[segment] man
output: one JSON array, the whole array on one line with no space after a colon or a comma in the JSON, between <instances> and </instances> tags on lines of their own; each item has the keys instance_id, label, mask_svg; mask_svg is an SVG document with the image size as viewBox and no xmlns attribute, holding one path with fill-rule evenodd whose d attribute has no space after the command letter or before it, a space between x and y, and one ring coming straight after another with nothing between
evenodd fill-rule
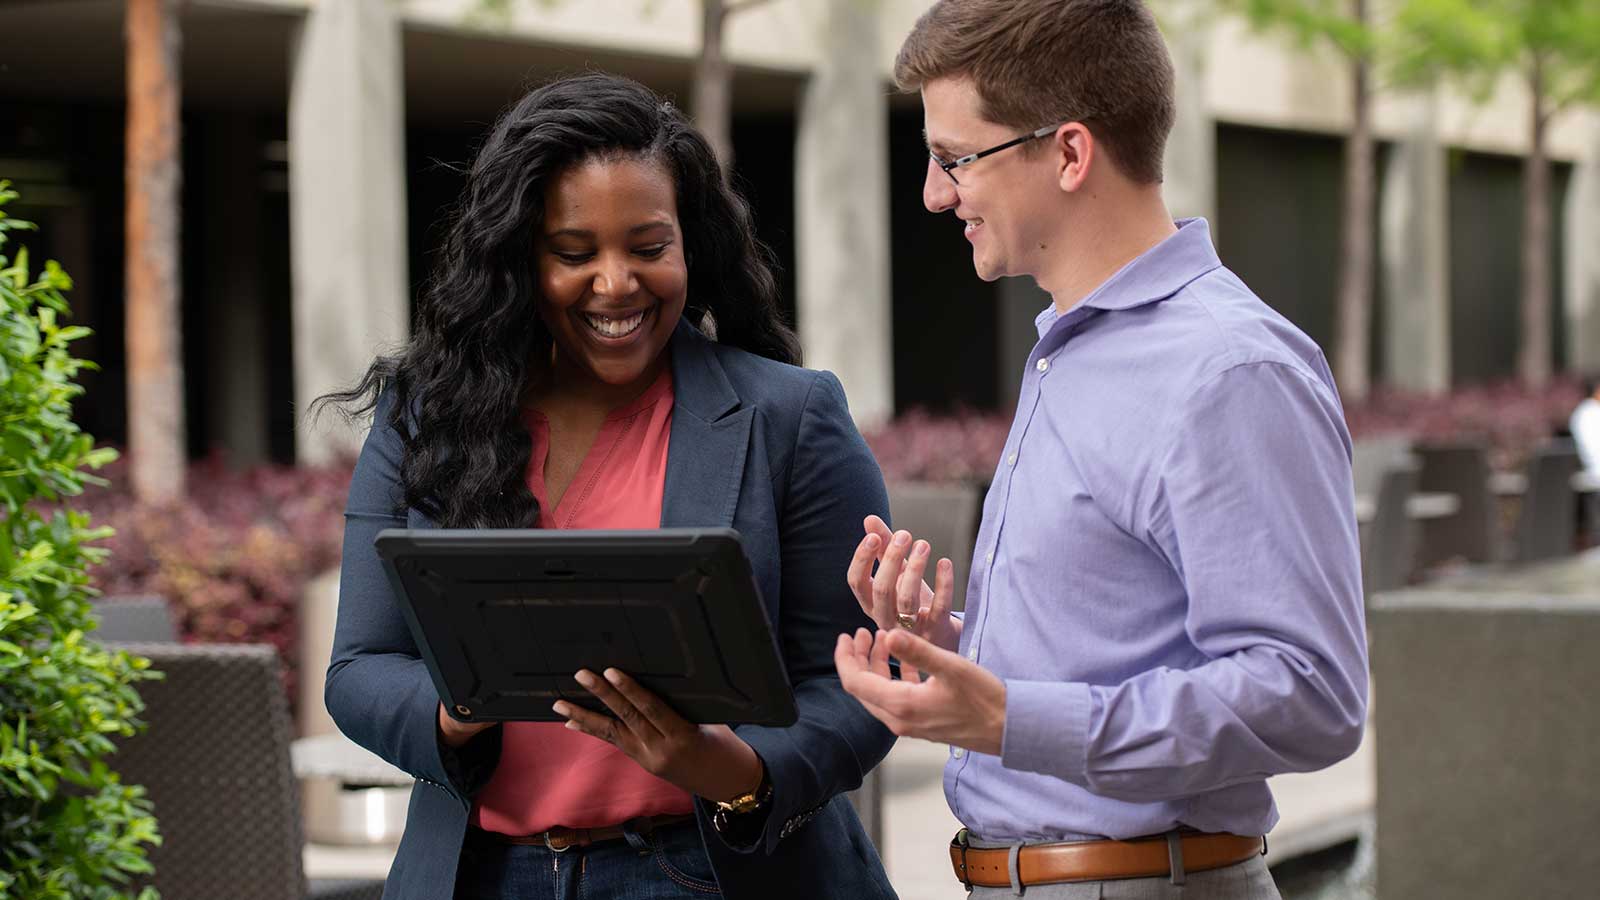
<instances>
[{"instance_id":1,"label":"man","mask_svg":"<svg viewBox=\"0 0 1600 900\"><path fill-rule=\"evenodd\" d=\"M1589 483L1580 498L1584 511L1584 526L1592 543L1600 539L1600 376L1590 375L1583 380L1583 398L1571 414L1569 427L1583 467L1583 476Z\"/></svg>"},{"instance_id":2,"label":"man","mask_svg":"<svg viewBox=\"0 0 1600 900\"><path fill-rule=\"evenodd\" d=\"M1584 469L1590 479L1600 484L1600 376L1588 376L1583 381L1583 398L1571 414L1569 426Z\"/></svg>"},{"instance_id":3,"label":"man","mask_svg":"<svg viewBox=\"0 0 1600 900\"><path fill-rule=\"evenodd\" d=\"M840 636L835 659L846 688L896 733L951 744L944 791L963 828L949 851L956 874L978 897L1101 897L1099 881L1117 881L1117 896L1276 898L1262 842L1278 817L1265 779L1277 773L1320 769L1354 752L1363 736L1367 689L1365 633L1348 435L1333 380L1320 349L1219 263L1203 220L1173 223L1161 196L1161 155L1173 118L1173 68L1152 16L1138 0L940 0L916 23L895 64L899 84L921 92L929 150L924 205L962 220L980 278L1031 275L1054 299L1036 320L1040 339L1029 357L1014 422L984 507L963 617L950 615L950 561L940 559L931 589L923 578L932 548L873 517L846 577L881 631ZM900 660L902 679L892 679L889 657Z\"/></svg>"}]
</instances>

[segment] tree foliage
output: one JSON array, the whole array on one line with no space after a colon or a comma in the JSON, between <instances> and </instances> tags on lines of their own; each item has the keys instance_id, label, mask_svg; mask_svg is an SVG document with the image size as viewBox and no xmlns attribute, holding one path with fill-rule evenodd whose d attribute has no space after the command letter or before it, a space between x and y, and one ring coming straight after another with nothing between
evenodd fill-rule
<instances>
[{"instance_id":1,"label":"tree foliage","mask_svg":"<svg viewBox=\"0 0 1600 900\"><path fill-rule=\"evenodd\" d=\"M115 737L134 734L142 706L134 683L151 676L148 661L107 649L86 635L93 629L88 569L106 553L92 544L110 532L92 527L88 516L62 505L98 479L87 472L108 463L117 454L94 444L71 420L71 404L82 391L74 377L90 364L72 357L68 345L89 330L60 323L69 311L63 295L72 282L53 260L32 275L26 248L4 255L10 233L33 226L5 216L4 205L18 196L0 180L0 810L0 900L121 900L133 896L132 877L150 870L144 847L159 842L150 804L141 787L123 785L107 763ZM137 895L144 900L156 895L146 888Z\"/></svg>"}]
</instances>

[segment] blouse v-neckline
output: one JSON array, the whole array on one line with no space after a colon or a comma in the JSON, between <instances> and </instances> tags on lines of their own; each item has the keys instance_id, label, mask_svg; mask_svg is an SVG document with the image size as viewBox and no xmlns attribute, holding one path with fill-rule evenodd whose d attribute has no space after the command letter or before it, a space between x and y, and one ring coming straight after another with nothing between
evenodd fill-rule
<instances>
[{"instance_id":1,"label":"blouse v-neckline","mask_svg":"<svg viewBox=\"0 0 1600 900\"><path fill-rule=\"evenodd\" d=\"M525 418L533 444L529 462L528 483L540 506L540 528L568 528L606 470L613 454L643 414L660 402L673 386L669 367L663 367L662 372L640 396L607 414L555 508L551 510L546 501L548 488L544 474L550 448L550 426L548 416L531 406L526 409Z\"/></svg>"}]
</instances>

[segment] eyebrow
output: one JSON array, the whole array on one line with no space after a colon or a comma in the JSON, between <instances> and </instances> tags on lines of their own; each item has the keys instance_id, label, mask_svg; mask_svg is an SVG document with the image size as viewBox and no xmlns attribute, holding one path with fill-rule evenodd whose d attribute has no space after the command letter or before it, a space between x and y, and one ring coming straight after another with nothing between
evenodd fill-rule
<instances>
[{"instance_id":1,"label":"eyebrow","mask_svg":"<svg viewBox=\"0 0 1600 900\"><path fill-rule=\"evenodd\" d=\"M936 153L942 156L957 157L965 154L956 146L952 146L938 141L930 141L927 134L926 129L924 129L923 134L925 145L930 152Z\"/></svg>"},{"instance_id":2,"label":"eyebrow","mask_svg":"<svg viewBox=\"0 0 1600 900\"><path fill-rule=\"evenodd\" d=\"M657 220L632 226L627 232L631 236L644 232L664 228L671 229L671 222L666 220ZM567 228L548 233L547 238L565 237L586 238L594 238L594 232L584 229Z\"/></svg>"}]
</instances>

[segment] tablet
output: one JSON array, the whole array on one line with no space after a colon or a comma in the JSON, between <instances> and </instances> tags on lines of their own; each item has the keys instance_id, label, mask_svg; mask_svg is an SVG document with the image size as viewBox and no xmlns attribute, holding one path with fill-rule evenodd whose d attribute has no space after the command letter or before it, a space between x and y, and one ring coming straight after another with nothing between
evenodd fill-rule
<instances>
[{"instance_id":1,"label":"tablet","mask_svg":"<svg viewBox=\"0 0 1600 900\"><path fill-rule=\"evenodd\" d=\"M615 667L629 674L691 722L787 726L798 720L793 695L752 571L734 530L672 528L642 531L387 529L374 539L416 643L448 712L461 721L565 721L550 708L559 699L609 714L609 710L575 681L575 672Z\"/></svg>"}]
</instances>

